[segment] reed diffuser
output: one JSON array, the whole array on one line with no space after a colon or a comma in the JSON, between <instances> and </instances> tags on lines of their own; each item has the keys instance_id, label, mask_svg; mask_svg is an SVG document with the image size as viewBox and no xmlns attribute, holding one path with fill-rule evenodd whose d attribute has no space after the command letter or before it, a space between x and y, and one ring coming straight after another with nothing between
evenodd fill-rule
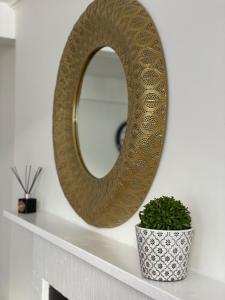
<instances>
[{"instance_id":1,"label":"reed diffuser","mask_svg":"<svg viewBox=\"0 0 225 300\"><path fill-rule=\"evenodd\" d=\"M12 167L11 169L19 183L22 188L24 192L24 198L20 198L18 201L18 212L21 213L32 213L36 212L36 204L37 200L36 199L31 197L31 193L38 178L42 170L41 166L37 168L36 172L34 172L32 177L32 169L31 165L25 167L24 181L22 178L19 174L16 167Z\"/></svg>"}]
</instances>

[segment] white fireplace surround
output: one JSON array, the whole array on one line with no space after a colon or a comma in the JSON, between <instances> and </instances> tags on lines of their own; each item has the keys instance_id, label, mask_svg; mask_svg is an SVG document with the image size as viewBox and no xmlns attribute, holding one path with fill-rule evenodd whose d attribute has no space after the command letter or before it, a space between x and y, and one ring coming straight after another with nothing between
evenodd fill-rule
<instances>
[{"instance_id":1,"label":"white fireplace surround","mask_svg":"<svg viewBox=\"0 0 225 300\"><path fill-rule=\"evenodd\" d=\"M42 279L42 289L41 296L41 300L49 300L49 292L51 285L44 279ZM56 290L59 292L57 289Z\"/></svg>"},{"instance_id":2,"label":"white fireplace surround","mask_svg":"<svg viewBox=\"0 0 225 300\"><path fill-rule=\"evenodd\" d=\"M4 216L10 220L33 233L33 245L32 300L46 300L46 293L49 283L66 297L70 299L115 300L119 299L140 300L150 299L167 300L210 300L214 298L217 300L225 300L225 284L193 272L190 273L186 280L172 283L164 283L143 279L140 272L137 249L110 239L50 214L45 212L39 212L35 214L23 215L19 215L15 212L8 211L4 211Z\"/></svg>"},{"instance_id":3,"label":"white fireplace surround","mask_svg":"<svg viewBox=\"0 0 225 300\"><path fill-rule=\"evenodd\" d=\"M49 300L49 289L50 285L49 284L46 280L42 279L42 289L41 296L41 300Z\"/></svg>"}]
</instances>

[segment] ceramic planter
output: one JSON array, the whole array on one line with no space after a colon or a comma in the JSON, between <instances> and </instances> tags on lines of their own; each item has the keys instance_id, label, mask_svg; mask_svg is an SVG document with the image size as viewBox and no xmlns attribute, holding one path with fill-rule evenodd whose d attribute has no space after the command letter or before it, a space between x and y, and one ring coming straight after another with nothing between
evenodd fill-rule
<instances>
[{"instance_id":1,"label":"ceramic planter","mask_svg":"<svg viewBox=\"0 0 225 300\"><path fill-rule=\"evenodd\" d=\"M141 270L144 277L149 279L161 281L175 281L184 279L187 275L188 265L191 249L191 245L193 233L193 229L185 230L174 231L158 230L154 230L142 228L136 225L136 232L138 248L140 260Z\"/></svg>"}]
</instances>

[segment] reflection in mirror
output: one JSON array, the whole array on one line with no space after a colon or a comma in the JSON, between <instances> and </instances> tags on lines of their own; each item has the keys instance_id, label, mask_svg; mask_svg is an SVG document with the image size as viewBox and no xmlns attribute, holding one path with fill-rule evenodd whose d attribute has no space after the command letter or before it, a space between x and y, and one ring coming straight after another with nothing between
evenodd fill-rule
<instances>
[{"instance_id":1,"label":"reflection in mirror","mask_svg":"<svg viewBox=\"0 0 225 300\"><path fill-rule=\"evenodd\" d=\"M77 122L78 138L81 155L86 168L94 177L101 178L108 174L114 165L118 157L119 153L118 149L120 149L117 144L118 138L118 131L127 119L128 105L127 82L122 64L117 54L110 47L103 48L94 55L88 66L84 76L79 105L77 113ZM123 137L119 138L122 142ZM124 129L122 133L124 137Z\"/></svg>"}]
</instances>

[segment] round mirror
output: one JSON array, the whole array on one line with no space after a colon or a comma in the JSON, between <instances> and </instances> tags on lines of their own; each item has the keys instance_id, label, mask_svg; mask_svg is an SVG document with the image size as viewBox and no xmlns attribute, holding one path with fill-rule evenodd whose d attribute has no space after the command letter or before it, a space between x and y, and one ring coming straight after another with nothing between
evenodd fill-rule
<instances>
[{"instance_id":1,"label":"round mirror","mask_svg":"<svg viewBox=\"0 0 225 300\"><path fill-rule=\"evenodd\" d=\"M88 65L84 76L83 81L77 114L77 132L80 151L83 162L88 172L97 178L101 178L108 174L113 167L120 153L125 133L125 125L121 131L121 125L126 123L128 111L128 102L127 83L123 67L119 57L112 48L105 47L95 54Z\"/></svg>"},{"instance_id":2,"label":"round mirror","mask_svg":"<svg viewBox=\"0 0 225 300\"><path fill-rule=\"evenodd\" d=\"M65 196L77 214L89 224L99 227L113 227L121 225L135 213L145 199L157 171L162 151L165 134L167 118L167 82L165 61L159 36L153 21L147 12L137 0L94 0L79 19L70 34L63 52L60 63L55 91L53 113L53 133L54 155L58 177ZM119 57L111 50L102 47L109 44L115 51ZM123 66L126 74L126 81L124 75ZM129 105L129 112L127 106L127 97Z\"/></svg>"}]
</instances>

